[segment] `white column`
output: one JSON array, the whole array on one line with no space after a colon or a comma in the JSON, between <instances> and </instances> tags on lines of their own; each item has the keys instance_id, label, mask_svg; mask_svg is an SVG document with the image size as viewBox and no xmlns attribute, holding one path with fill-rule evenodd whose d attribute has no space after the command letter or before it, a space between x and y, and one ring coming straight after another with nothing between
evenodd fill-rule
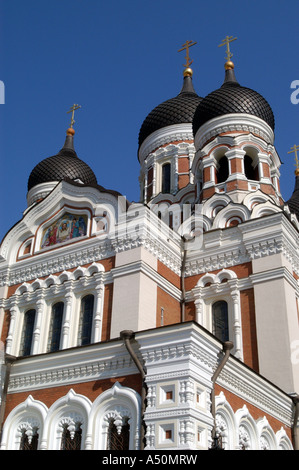
<instances>
[{"instance_id":1,"label":"white column","mask_svg":"<svg viewBox=\"0 0 299 470\"><path fill-rule=\"evenodd\" d=\"M36 316L34 329L33 334L32 354L36 354L40 352L39 350L40 344L40 339L41 325L42 315L45 307L44 296L43 298L43 293L39 292L38 297L36 303L37 308L36 311Z\"/></svg>"},{"instance_id":2,"label":"white column","mask_svg":"<svg viewBox=\"0 0 299 470\"><path fill-rule=\"evenodd\" d=\"M62 344L61 348L64 349L68 348L69 346L70 328L71 310L73 299L73 295L71 283L67 282L66 290L65 295L65 306L64 319L62 329Z\"/></svg>"},{"instance_id":3,"label":"white column","mask_svg":"<svg viewBox=\"0 0 299 470\"><path fill-rule=\"evenodd\" d=\"M155 160L154 161L152 166L153 168L153 173L152 190L152 197L154 197L157 193L157 164Z\"/></svg>"},{"instance_id":4,"label":"white column","mask_svg":"<svg viewBox=\"0 0 299 470\"><path fill-rule=\"evenodd\" d=\"M238 289L234 288L231 292L232 299L233 303L233 328L234 336L233 340L235 348L235 352L234 354L237 358L242 359L242 350L241 331L240 308L240 293Z\"/></svg>"},{"instance_id":5,"label":"white column","mask_svg":"<svg viewBox=\"0 0 299 470\"><path fill-rule=\"evenodd\" d=\"M95 302L94 309L93 330L93 337L92 342L97 342L101 341L102 325L103 304L104 302L104 286L101 280L101 283L96 286Z\"/></svg>"},{"instance_id":6,"label":"white column","mask_svg":"<svg viewBox=\"0 0 299 470\"><path fill-rule=\"evenodd\" d=\"M6 341L6 353L8 354L12 354L13 339L15 338L15 328L17 317L19 313L19 309L15 303L11 306L10 311L10 316L11 314L9 329ZM17 351L15 355L19 355Z\"/></svg>"}]
</instances>

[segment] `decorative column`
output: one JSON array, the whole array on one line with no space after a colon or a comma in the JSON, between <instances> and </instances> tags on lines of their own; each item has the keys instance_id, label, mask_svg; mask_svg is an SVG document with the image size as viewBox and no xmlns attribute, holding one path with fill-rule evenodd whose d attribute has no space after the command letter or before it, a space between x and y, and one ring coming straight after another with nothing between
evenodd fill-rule
<instances>
[{"instance_id":1,"label":"decorative column","mask_svg":"<svg viewBox=\"0 0 299 470\"><path fill-rule=\"evenodd\" d=\"M38 292L37 296L36 305L36 316L35 325L33 333L33 337L32 354L36 354L40 352L39 350L40 340L41 325L42 315L44 311L45 305L44 296L43 292Z\"/></svg>"},{"instance_id":2,"label":"decorative column","mask_svg":"<svg viewBox=\"0 0 299 470\"><path fill-rule=\"evenodd\" d=\"M62 349L65 349L69 347L69 337L71 314L71 309L73 301L73 290L71 281L68 281L65 283L66 285L65 300L65 308L64 319L62 329Z\"/></svg>"},{"instance_id":3,"label":"decorative column","mask_svg":"<svg viewBox=\"0 0 299 470\"><path fill-rule=\"evenodd\" d=\"M92 342L101 342L102 324L103 305L104 295L104 286L101 279L100 283L96 285L95 290L96 290L95 299L94 313L93 326L93 337Z\"/></svg>"},{"instance_id":4,"label":"decorative column","mask_svg":"<svg viewBox=\"0 0 299 470\"><path fill-rule=\"evenodd\" d=\"M6 341L6 353L8 354L12 354L13 339L15 336L15 328L17 317L19 314L19 309L16 303L15 299L10 309L10 316L11 314L9 329ZM17 355L17 354L18 353L14 354Z\"/></svg>"},{"instance_id":5,"label":"decorative column","mask_svg":"<svg viewBox=\"0 0 299 470\"><path fill-rule=\"evenodd\" d=\"M232 284L230 280L229 282L232 288L231 293L233 304L233 326L234 338L233 340L235 348L235 352L234 354L236 358L242 359L242 347L241 334L240 311L240 293L237 287L237 282L234 280Z\"/></svg>"},{"instance_id":6,"label":"decorative column","mask_svg":"<svg viewBox=\"0 0 299 470\"><path fill-rule=\"evenodd\" d=\"M203 305L202 294L202 290L200 286L197 286L197 287L193 289L193 295L195 299L194 303L195 305L195 321L199 324L203 326L204 326L203 321Z\"/></svg>"},{"instance_id":7,"label":"decorative column","mask_svg":"<svg viewBox=\"0 0 299 470\"><path fill-rule=\"evenodd\" d=\"M155 197L157 193L157 166L156 159L154 159L153 164L153 173L152 190L152 197Z\"/></svg>"}]
</instances>

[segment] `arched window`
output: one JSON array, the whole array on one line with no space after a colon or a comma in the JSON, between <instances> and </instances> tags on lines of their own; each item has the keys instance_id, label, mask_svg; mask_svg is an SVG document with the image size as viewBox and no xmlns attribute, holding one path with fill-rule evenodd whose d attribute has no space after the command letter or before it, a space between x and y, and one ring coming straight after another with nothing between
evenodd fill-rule
<instances>
[{"instance_id":1,"label":"arched window","mask_svg":"<svg viewBox=\"0 0 299 470\"><path fill-rule=\"evenodd\" d=\"M229 175L229 169L228 160L226 156L222 156L218 162L218 165L216 175L216 180L217 184L220 183L225 182L227 179Z\"/></svg>"},{"instance_id":2,"label":"arched window","mask_svg":"<svg viewBox=\"0 0 299 470\"><path fill-rule=\"evenodd\" d=\"M78 422L77 422L73 425L71 425L67 423L64 423L63 428L63 430L61 440L61 450L81 450L82 431L81 427L82 423Z\"/></svg>"},{"instance_id":3,"label":"arched window","mask_svg":"<svg viewBox=\"0 0 299 470\"><path fill-rule=\"evenodd\" d=\"M31 429L23 429L22 432L21 437L20 446L19 450L37 450L38 446L38 436L39 438L38 432L38 428L35 428Z\"/></svg>"},{"instance_id":4,"label":"arched window","mask_svg":"<svg viewBox=\"0 0 299 470\"><path fill-rule=\"evenodd\" d=\"M130 427L129 423L127 418L120 429L118 429L113 420L110 421L108 430L107 443L107 450L129 450Z\"/></svg>"},{"instance_id":5,"label":"arched window","mask_svg":"<svg viewBox=\"0 0 299 470\"><path fill-rule=\"evenodd\" d=\"M254 163L252 158L248 155L245 155L244 158L244 166L245 176L250 180L258 181L259 179L258 165L257 164L254 168Z\"/></svg>"},{"instance_id":6,"label":"arched window","mask_svg":"<svg viewBox=\"0 0 299 470\"><path fill-rule=\"evenodd\" d=\"M171 187L171 164L169 163L167 163L162 166L162 193L170 193Z\"/></svg>"},{"instance_id":7,"label":"arched window","mask_svg":"<svg viewBox=\"0 0 299 470\"><path fill-rule=\"evenodd\" d=\"M83 345L90 344L91 340L92 324L93 320L94 300L94 295L87 295L81 299L81 307L79 324L78 339L78 344Z\"/></svg>"},{"instance_id":8,"label":"arched window","mask_svg":"<svg viewBox=\"0 0 299 470\"><path fill-rule=\"evenodd\" d=\"M52 310L51 317L49 334L48 343L48 347L47 351L50 352L58 351L60 347L60 342L62 326L63 314L64 306L63 302L58 302L52 306Z\"/></svg>"},{"instance_id":9,"label":"arched window","mask_svg":"<svg viewBox=\"0 0 299 470\"><path fill-rule=\"evenodd\" d=\"M30 309L25 313L24 318L23 329L22 333L20 350L19 355L21 356L25 356L30 355L31 351L33 337L33 333L35 321L36 312L34 309Z\"/></svg>"},{"instance_id":10,"label":"arched window","mask_svg":"<svg viewBox=\"0 0 299 470\"><path fill-rule=\"evenodd\" d=\"M228 319L228 307L227 302L223 301L219 301L214 303L212 307L213 334L220 340L224 342L229 340Z\"/></svg>"}]
</instances>

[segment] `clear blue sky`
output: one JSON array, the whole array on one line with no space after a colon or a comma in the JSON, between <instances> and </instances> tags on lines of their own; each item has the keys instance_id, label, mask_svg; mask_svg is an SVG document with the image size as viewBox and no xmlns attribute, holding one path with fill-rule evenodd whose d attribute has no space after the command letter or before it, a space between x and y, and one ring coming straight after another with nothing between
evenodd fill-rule
<instances>
[{"instance_id":1,"label":"clear blue sky","mask_svg":"<svg viewBox=\"0 0 299 470\"><path fill-rule=\"evenodd\" d=\"M159 103L178 94L181 88L184 54L176 52L186 40L197 41L197 45L191 49L194 87L199 95L204 96L221 85L224 77L224 49L217 46L227 34L239 38L231 46L237 79L243 85L255 89L269 101L276 118L275 145L282 161L281 176L282 192L285 200L291 195L294 185L294 159L287 153L294 144L299 144L299 105L293 105L290 100L292 80L299 80L299 36L298 31L299 1L247 0L182 1L174 0L129 1L75 0L0 0L0 80L5 83L5 104L0 106L0 189L1 212L0 239L21 218L26 206L27 180L32 169L39 161L58 152L63 145L70 116L66 113L73 103L78 103L83 107L76 114L75 146L78 156L92 167L100 184L109 189L115 189L136 202L139 197L137 146L139 129L146 115Z\"/></svg>"}]
</instances>

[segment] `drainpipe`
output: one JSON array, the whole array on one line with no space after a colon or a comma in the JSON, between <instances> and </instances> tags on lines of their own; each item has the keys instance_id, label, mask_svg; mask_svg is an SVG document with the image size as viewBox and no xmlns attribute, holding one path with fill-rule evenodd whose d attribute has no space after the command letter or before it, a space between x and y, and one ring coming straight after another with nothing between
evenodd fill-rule
<instances>
[{"instance_id":1,"label":"drainpipe","mask_svg":"<svg viewBox=\"0 0 299 470\"><path fill-rule=\"evenodd\" d=\"M8 388L10 378L10 374L12 365L16 359L16 357L8 354L5 354L5 361L4 366L6 370L5 371L5 375L2 394L1 400L0 415L0 443L1 445L2 437L2 433L3 429L4 419L6 404Z\"/></svg>"},{"instance_id":2,"label":"drainpipe","mask_svg":"<svg viewBox=\"0 0 299 470\"><path fill-rule=\"evenodd\" d=\"M186 260L187 250L185 247L185 239L186 238L182 237L183 241L183 247L184 245L183 251L183 255L181 269L181 288L182 292L181 307L181 322L184 322L185 320L185 272Z\"/></svg>"},{"instance_id":3,"label":"drainpipe","mask_svg":"<svg viewBox=\"0 0 299 470\"><path fill-rule=\"evenodd\" d=\"M141 375L142 379L141 402L141 420L140 443L140 450L144 450L145 440L145 428L144 417L146 398L146 386L145 382L146 372L143 366L139 360L133 349L131 344L131 340L135 338L135 333L131 330L124 330L120 332L120 338L123 340L127 350L135 364Z\"/></svg>"},{"instance_id":4,"label":"drainpipe","mask_svg":"<svg viewBox=\"0 0 299 470\"><path fill-rule=\"evenodd\" d=\"M293 425L292 432L294 448L294 450L299 450L299 426L298 422L299 418L299 395L298 395L294 397L292 397L295 409Z\"/></svg>"},{"instance_id":5,"label":"drainpipe","mask_svg":"<svg viewBox=\"0 0 299 470\"><path fill-rule=\"evenodd\" d=\"M216 416L215 393L215 384L217 379L224 367L230 355L230 352L233 347L233 342L228 341L223 344L223 349L224 355L222 359L212 377L212 381L211 404L211 410L213 418L212 440L213 442L211 450L219 450L221 449L218 444L218 439L216 435Z\"/></svg>"}]
</instances>

